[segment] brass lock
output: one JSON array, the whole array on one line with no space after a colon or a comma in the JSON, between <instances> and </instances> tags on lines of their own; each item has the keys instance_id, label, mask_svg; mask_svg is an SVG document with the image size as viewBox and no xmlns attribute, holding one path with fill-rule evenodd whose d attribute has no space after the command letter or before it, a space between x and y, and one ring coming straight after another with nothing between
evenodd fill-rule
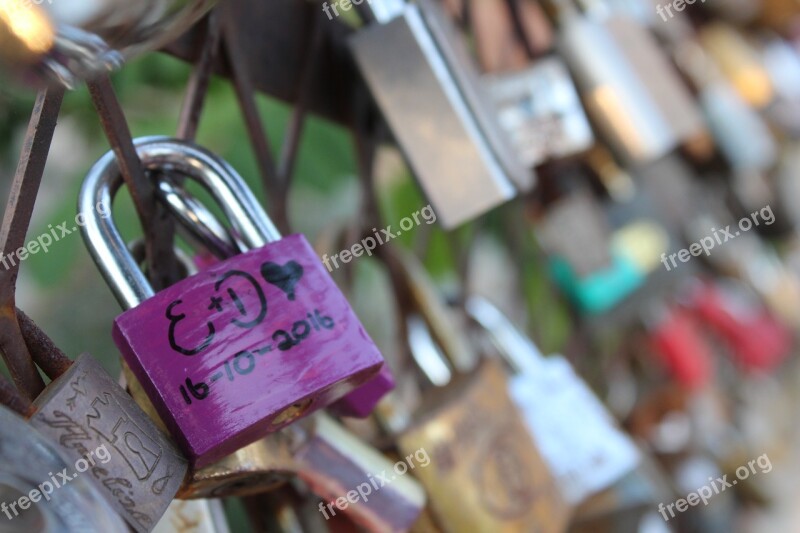
<instances>
[{"instance_id":1,"label":"brass lock","mask_svg":"<svg viewBox=\"0 0 800 533\"><path fill-rule=\"evenodd\" d=\"M401 291L410 296L407 326L411 355L429 383L413 415L407 412L403 405L386 402L379 407L378 422L396 433L396 443L400 455L407 457L421 449L430 455L430 466L414 469L413 474L421 480L429 494L431 513L442 531L494 532L499 531L563 531L568 518L569 509L507 392L508 385L504 372L496 362L488 359L478 363L463 333L450 318L448 309L435 293L421 266L408 256L401 256L398 262L404 279L395 278ZM451 367L462 370L455 377ZM411 425L405 422L410 415Z\"/></svg>"}]
</instances>

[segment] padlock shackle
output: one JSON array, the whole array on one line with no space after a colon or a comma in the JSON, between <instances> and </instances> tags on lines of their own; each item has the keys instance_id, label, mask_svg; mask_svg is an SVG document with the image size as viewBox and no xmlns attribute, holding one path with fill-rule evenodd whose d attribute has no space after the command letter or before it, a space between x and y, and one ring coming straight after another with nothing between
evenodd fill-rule
<instances>
[{"instance_id":1,"label":"padlock shackle","mask_svg":"<svg viewBox=\"0 0 800 533\"><path fill-rule=\"evenodd\" d=\"M437 387L444 387L452 380L453 372L449 363L441 348L434 339L429 327L424 318L416 314L411 314L406 319L406 326L408 337L408 344L411 355L416 365L430 383Z\"/></svg>"},{"instance_id":2,"label":"padlock shackle","mask_svg":"<svg viewBox=\"0 0 800 533\"><path fill-rule=\"evenodd\" d=\"M199 271L198 267L189 255L177 246L174 246L174 252L178 265L184 271L180 273L184 277L188 277L198 273ZM128 248L136 261L140 264L144 262L145 258L145 241L143 236L134 240L128 244Z\"/></svg>"},{"instance_id":3,"label":"padlock shackle","mask_svg":"<svg viewBox=\"0 0 800 533\"><path fill-rule=\"evenodd\" d=\"M494 304L484 297L473 295L468 298L465 304L467 313L477 325L484 329L499 353L516 374L527 374L539 372L544 362L544 357L532 340L521 332Z\"/></svg>"},{"instance_id":4,"label":"padlock shackle","mask_svg":"<svg viewBox=\"0 0 800 533\"><path fill-rule=\"evenodd\" d=\"M244 180L227 162L208 151L188 141L163 137L145 137L133 140L145 168L150 171L159 170L176 173L193 180L202 186L218 204L248 247L257 248L281 239L280 233L270 219Z\"/></svg>"},{"instance_id":5,"label":"padlock shackle","mask_svg":"<svg viewBox=\"0 0 800 533\"><path fill-rule=\"evenodd\" d=\"M282 238L240 175L223 160L190 142L162 137L144 137L133 140L145 170L177 173L196 181L205 188L219 205L245 243L253 249ZM81 227L82 236L90 253L116 298L125 310L134 307L156 294L128 249L111 217L101 217L97 205L104 205L103 213L110 213L114 197L124 182L114 154L109 150L89 171L79 192L78 211L86 221Z\"/></svg>"},{"instance_id":6,"label":"padlock shackle","mask_svg":"<svg viewBox=\"0 0 800 533\"><path fill-rule=\"evenodd\" d=\"M84 218L84 223L81 227L81 233L88 250L93 259L117 300L124 309L130 309L156 294L127 247L116 227L108 220L104 220L97 212L96 206L105 205L104 212L108 213L113 205L113 198L123 181L113 152L109 151L101 157L88 173L79 192L78 211Z\"/></svg>"},{"instance_id":7,"label":"padlock shackle","mask_svg":"<svg viewBox=\"0 0 800 533\"><path fill-rule=\"evenodd\" d=\"M225 226L193 195L175 181L174 177L168 174L159 174L157 178L157 193L159 198L178 221L180 226L189 237L200 245L205 247L214 255L220 259L225 259L248 250Z\"/></svg>"}]
</instances>

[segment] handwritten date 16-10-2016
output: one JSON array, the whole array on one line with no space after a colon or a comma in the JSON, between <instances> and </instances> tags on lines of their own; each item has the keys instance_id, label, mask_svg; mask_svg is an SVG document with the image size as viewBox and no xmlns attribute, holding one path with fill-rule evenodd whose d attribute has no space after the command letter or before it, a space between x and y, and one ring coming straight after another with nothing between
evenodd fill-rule
<instances>
[{"instance_id":1,"label":"handwritten date 16-10-2016","mask_svg":"<svg viewBox=\"0 0 800 533\"><path fill-rule=\"evenodd\" d=\"M202 381L194 383L190 377L185 378L185 385L180 385L179 389L187 405L192 405L192 398L199 400L207 398L210 392L210 384L224 378L234 382L237 376L245 376L251 373L255 368L257 359L277 348L280 351L287 351L298 345L303 341L322 329L332 330L336 322L329 316L322 315L319 309L315 309L313 313L307 313L306 319L295 321L290 330L279 329L273 332L270 338L275 342L254 350L243 350L237 353L230 359L224 362L220 369L210 376L207 383Z\"/></svg>"}]
</instances>

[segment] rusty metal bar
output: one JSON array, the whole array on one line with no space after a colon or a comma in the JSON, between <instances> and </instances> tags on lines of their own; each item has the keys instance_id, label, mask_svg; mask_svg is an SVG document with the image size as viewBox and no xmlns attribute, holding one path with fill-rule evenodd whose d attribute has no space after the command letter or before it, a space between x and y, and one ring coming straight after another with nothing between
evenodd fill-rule
<instances>
[{"instance_id":1,"label":"rusty metal bar","mask_svg":"<svg viewBox=\"0 0 800 533\"><path fill-rule=\"evenodd\" d=\"M31 415L33 410L31 402L20 394L11 382L2 375L0 375L0 404L4 405L19 414L27 418Z\"/></svg>"},{"instance_id":2,"label":"rusty metal bar","mask_svg":"<svg viewBox=\"0 0 800 533\"><path fill-rule=\"evenodd\" d=\"M255 90L252 83L246 57L238 41L238 22L232 10L224 6L220 6L222 19L223 43L223 50L232 75L232 80L254 153L264 187L268 192L266 200L272 220L282 233L287 233L289 229L285 206L273 195L268 193L281 190L282 185L280 181L272 154L271 147L255 101Z\"/></svg>"},{"instance_id":3,"label":"rusty metal bar","mask_svg":"<svg viewBox=\"0 0 800 533\"><path fill-rule=\"evenodd\" d=\"M44 383L35 366L26 347L18 322L15 310L15 300L16 282L19 270L19 263L16 251L23 247L46 163L64 93L63 89L56 88L39 92L32 113L19 161L10 191L0 233L0 247L3 267L0 271L0 349L13 380L22 395L31 401L44 389Z\"/></svg>"},{"instance_id":4,"label":"rusty metal bar","mask_svg":"<svg viewBox=\"0 0 800 533\"><path fill-rule=\"evenodd\" d=\"M194 140L196 136L200 118L211 77L213 73L213 67L217 60L219 54L221 35L219 16L213 11L204 19L205 32L201 34L203 43L200 54L189 81L180 115L177 136L189 140Z\"/></svg>"},{"instance_id":5,"label":"rusty metal bar","mask_svg":"<svg viewBox=\"0 0 800 533\"><path fill-rule=\"evenodd\" d=\"M160 231L161 226L167 222L169 215L166 209L156 200L154 184L148 179L136 152L128 125L109 78L104 76L87 83L94 104L111 147L116 155L119 167L127 185L142 226L146 245L146 255L148 270L156 292L180 279L180 272L174 252L172 239L164 239L165 233Z\"/></svg>"},{"instance_id":6,"label":"rusty metal bar","mask_svg":"<svg viewBox=\"0 0 800 533\"><path fill-rule=\"evenodd\" d=\"M507 9L510 15L514 33L529 59L532 59L536 57L536 52L531 43L524 25L520 2L522 0L506 0Z\"/></svg>"},{"instance_id":7,"label":"rusty metal bar","mask_svg":"<svg viewBox=\"0 0 800 533\"><path fill-rule=\"evenodd\" d=\"M283 204L294 172L302 132L308 110L309 99L311 95L312 87L311 83L318 69L318 58L323 42L322 13L312 18L310 42L304 54L304 58L298 81L297 97L289 123L284 136L278 168L278 175L281 179L283 190Z\"/></svg>"},{"instance_id":8,"label":"rusty metal bar","mask_svg":"<svg viewBox=\"0 0 800 533\"><path fill-rule=\"evenodd\" d=\"M66 355L34 321L21 310L17 307L16 311L21 332L24 338L33 360L44 373L52 380L57 378L67 371L68 368L72 365L72 361Z\"/></svg>"},{"instance_id":9,"label":"rusty metal bar","mask_svg":"<svg viewBox=\"0 0 800 533\"><path fill-rule=\"evenodd\" d=\"M321 3L292 0L272 0L268 2L254 2L247 0L227 0L218 7L227 9L236 20L236 41L243 52L242 59L251 77L253 87L264 93L289 103L296 102L298 82L301 73L303 53L308 42L310 14L322 14ZM353 89L360 81L346 44L346 37L354 30L345 24L325 18L322 27L324 44L318 56L319 69L310 83L309 111L338 123L348 123L350 118L349 99ZM201 52L196 45L198 35L202 35L202 28L195 28L165 48L165 52L191 63L196 63ZM224 61L218 60L214 71L221 76L232 77L231 67Z\"/></svg>"}]
</instances>

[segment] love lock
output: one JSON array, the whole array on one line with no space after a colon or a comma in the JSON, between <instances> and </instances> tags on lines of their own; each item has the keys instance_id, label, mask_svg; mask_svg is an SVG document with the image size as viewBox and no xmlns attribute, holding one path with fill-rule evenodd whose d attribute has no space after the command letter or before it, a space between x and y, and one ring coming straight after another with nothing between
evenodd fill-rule
<instances>
[{"instance_id":1,"label":"love lock","mask_svg":"<svg viewBox=\"0 0 800 533\"><path fill-rule=\"evenodd\" d=\"M248 249L233 233L223 226L211 212L189 192L182 187L170 175L160 174L158 178L158 197L180 222L179 228L189 239L208 249L208 254L199 254L194 261L204 268L216 263L214 256L222 260ZM390 367L384 364L375 376L350 393L328 406L328 411L338 416L362 418L368 417L381 399L396 386Z\"/></svg>"},{"instance_id":2,"label":"love lock","mask_svg":"<svg viewBox=\"0 0 800 533\"><path fill-rule=\"evenodd\" d=\"M99 218L95 206L102 204L109 208L122 181L112 152L105 155L90 171L80 192L79 209L87 221L81 229L88 249L121 305L128 310L114 321L113 336L131 370L143 386L158 413L196 468L203 467L341 398L377 373L384 360L305 238L298 234L282 238L240 176L225 162L190 143L162 138L137 139L137 153L148 170L160 169L185 175L205 186L251 250L224 261L155 294L110 219Z\"/></svg>"},{"instance_id":3,"label":"love lock","mask_svg":"<svg viewBox=\"0 0 800 533\"><path fill-rule=\"evenodd\" d=\"M33 403L36 410L30 420L31 425L60 445L66 456L79 461L89 461L92 467L89 471L103 494L122 517L126 519L135 531L150 531L163 514L183 481L187 467L186 461L167 437L161 433L136 404L89 354L82 354L62 375L55 378ZM110 456L103 462L99 462L101 448Z\"/></svg>"}]
</instances>

